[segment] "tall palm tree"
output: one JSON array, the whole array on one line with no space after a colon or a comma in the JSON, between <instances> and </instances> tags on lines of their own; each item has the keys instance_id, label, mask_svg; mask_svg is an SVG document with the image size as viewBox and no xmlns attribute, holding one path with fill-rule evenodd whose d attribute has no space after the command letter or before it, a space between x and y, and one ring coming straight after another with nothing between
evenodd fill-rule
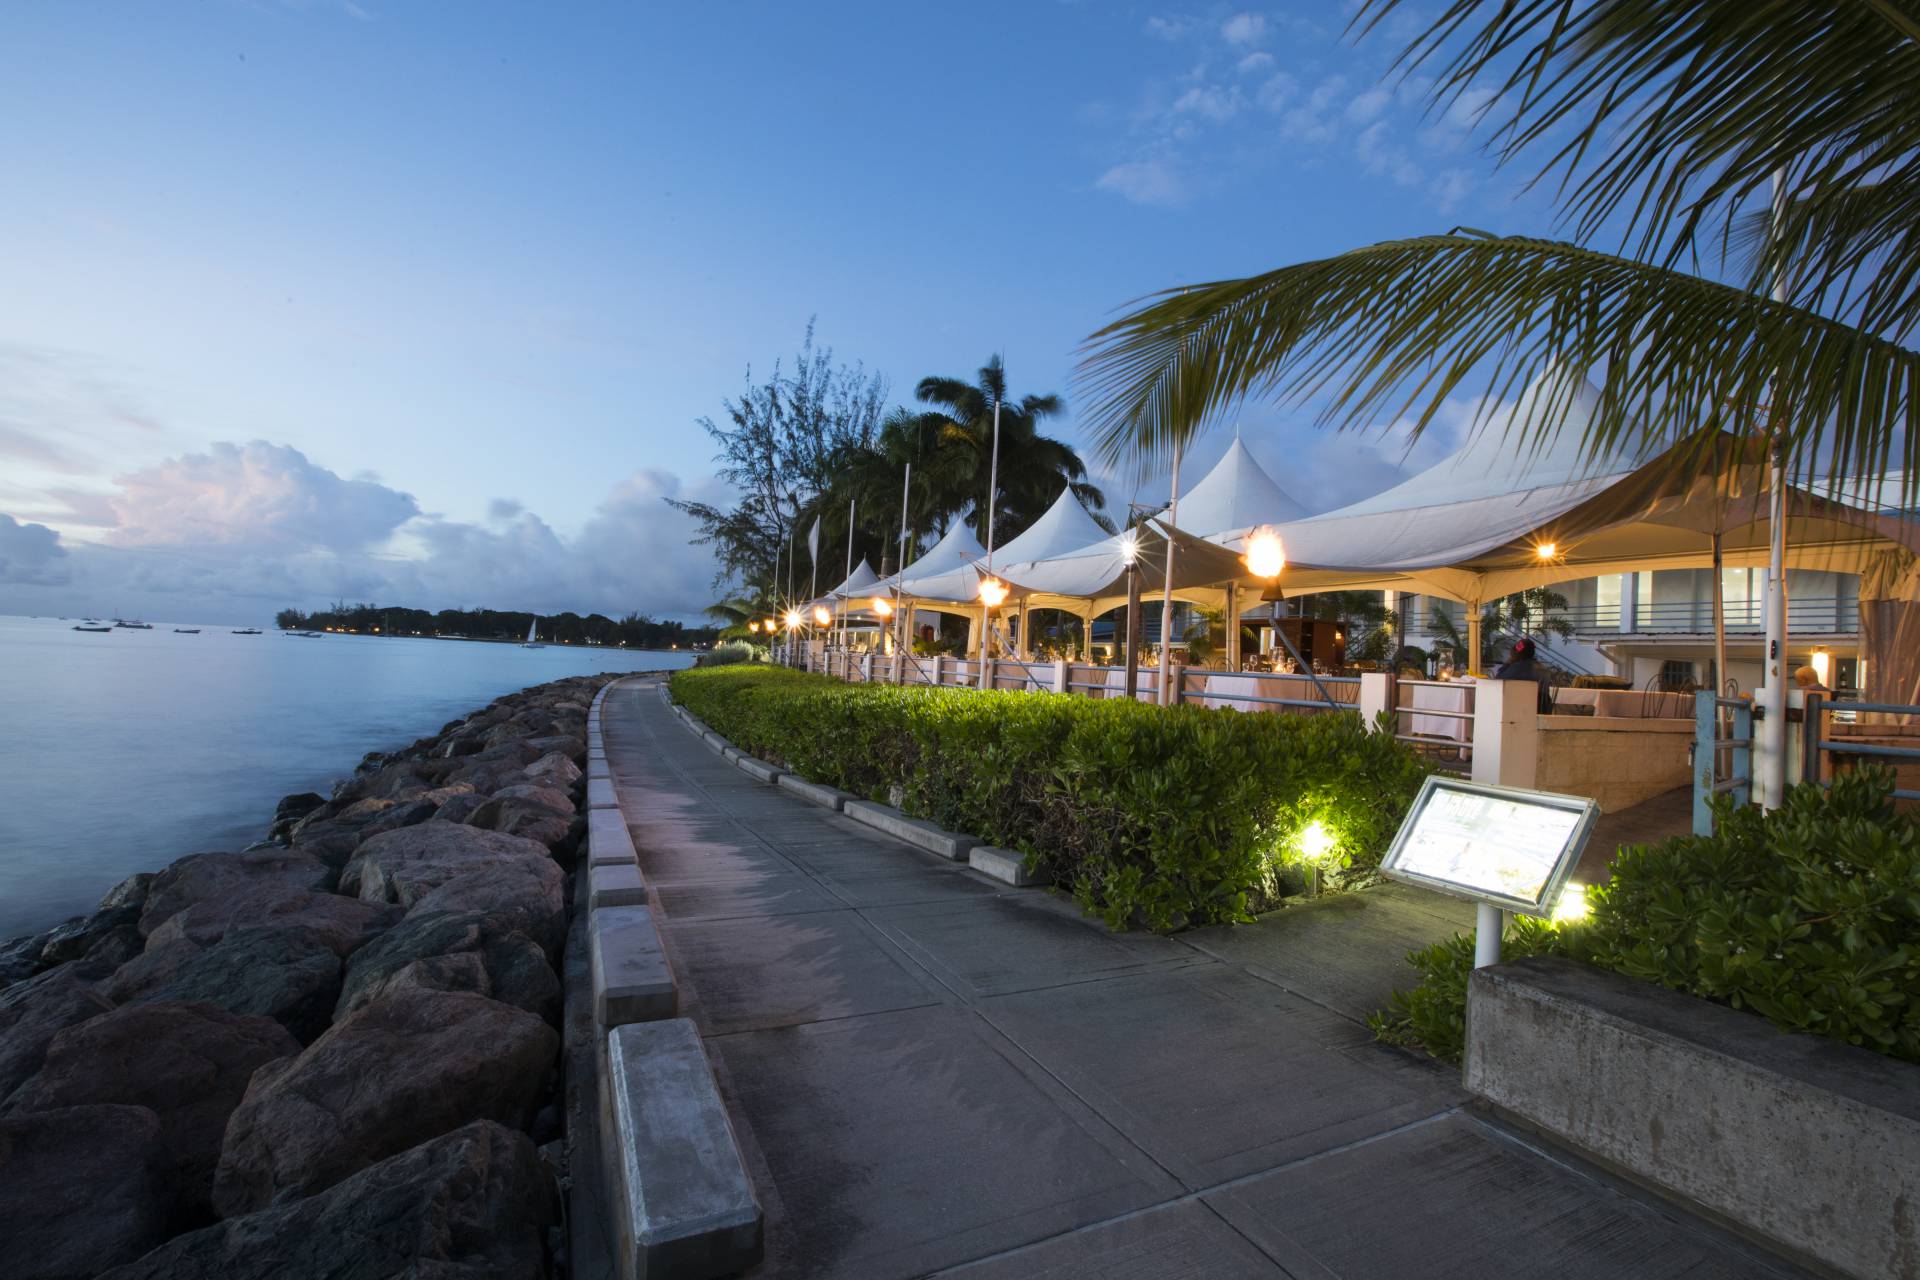
<instances>
[{"instance_id":1,"label":"tall palm tree","mask_svg":"<svg viewBox=\"0 0 1920 1280\"><path fill-rule=\"evenodd\" d=\"M1040 423L1065 411L1064 400L1053 394L1009 398L1002 359L996 354L979 370L975 383L947 377L924 377L915 389L918 400L934 408L922 418L922 429L937 432L941 449L955 455L950 474L965 476L960 489L948 495L950 515L972 503L977 535L985 541L987 501L994 437L994 407L1000 405L997 505L994 516L994 541L1004 544L1044 513L1067 487L1099 521L1105 495L1087 480L1086 466L1070 445L1040 433Z\"/></svg>"},{"instance_id":2,"label":"tall palm tree","mask_svg":"<svg viewBox=\"0 0 1920 1280\"><path fill-rule=\"evenodd\" d=\"M1920 0L1456 0L1401 55L1400 69L1432 77L1434 106L1457 105L1470 87L1495 87L1494 149L1503 162L1544 150L1541 177L1560 193L1563 240L1461 230L1388 242L1258 275L1158 294L1089 338L1080 372L1092 395L1091 431L1105 458L1154 458L1198 432L1212 414L1247 396L1322 400L1326 419L1353 428L1410 413L1422 427L1457 389L1505 394L1550 364L1596 382L1602 396L1585 441L1592 449L1685 438L1684 464L1707 467L1713 427L1765 425L1778 455L1794 474L1860 478L1904 466L1910 491L1920 467L1920 356L1911 345L1920 313ZM1367 0L1354 23L1361 33L1373 29L1401 0ZM1570 395L1540 429L1558 432ZM1701 261L1718 262L1722 279L1697 273Z\"/></svg>"}]
</instances>

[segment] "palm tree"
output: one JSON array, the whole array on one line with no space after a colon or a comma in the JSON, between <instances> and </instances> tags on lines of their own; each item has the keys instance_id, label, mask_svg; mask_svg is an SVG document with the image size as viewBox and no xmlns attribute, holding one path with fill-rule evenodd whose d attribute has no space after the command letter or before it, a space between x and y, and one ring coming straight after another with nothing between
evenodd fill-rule
<instances>
[{"instance_id":1,"label":"palm tree","mask_svg":"<svg viewBox=\"0 0 1920 1280\"><path fill-rule=\"evenodd\" d=\"M1065 411L1064 401L1057 395L1025 395L1016 401L1009 398L1002 359L996 354L980 369L974 383L946 377L924 377L915 389L917 398L934 409L920 418L920 430L936 433L939 451L953 453L944 474L957 478L957 487L946 496L948 516L971 502L978 536L986 540L986 505L994 437L994 408L1000 406L998 500L994 517L994 541L1003 544L1045 513L1066 486L1100 521L1106 498L1087 478L1085 465L1070 445L1040 433L1038 424Z\"/></svg>"},{"instance_id":2,"label":"palm tree","mask_svg":"<svg viewBox=\"0 0 1920 1280\"><path fill-rule=\"evenodd\" d=\"M1562 612L1569 606L1566 597L1546 587L1536 587L1494 601L1482 607L1480 665L1489 666L1505 661L1515 640L1528 635L1537 640L1553 637L1570 640L1577 630ZM1434 638L1433 652L1446 654L1456 666L1467 666L1468 638L1448 611L1435 606L1430 610L1427 629Z\"/></svg>"},{"instance_id":3,"label":"palm tree","mask_svg":"<svg viewBox=\"0 0 1920 1280\"><path fill-rule=\"evenodd\" d=\"M1420 427L1469 379L1503 395L1549 365L1594 380L1602 395L1585 443L1593 448L1686 438L1685 466L1707 467L1713 427L1764 423L1778 457L1794 474L1857 478L1904 466L1909 494L1920 470L1920 356L1909 345L1920 317L1920 4L1913 0L1456 0L1401 54L1400 70L1432 77L1435 108L1457 105L1472 86L1497 88L1494 149L1502 162L1545 149L1540 177L1558 189L1566 239L1502 236L1464 229L1384 243L1258 275L1158 294L1089 338L1080 372L1092 395L1091 431L1104 458L1152 459L1194 435L1215 411L1248 396L1323 400L1324 418L1354 428L1412 412ZM1364 34L1400 5L1400 0L1367 0L1354 24ZM1719 262L1726 280L1696 273L1701 260ZM1553 434L1565 419L1550 415L1539 429Z\"/></svg>"}]
</instances>

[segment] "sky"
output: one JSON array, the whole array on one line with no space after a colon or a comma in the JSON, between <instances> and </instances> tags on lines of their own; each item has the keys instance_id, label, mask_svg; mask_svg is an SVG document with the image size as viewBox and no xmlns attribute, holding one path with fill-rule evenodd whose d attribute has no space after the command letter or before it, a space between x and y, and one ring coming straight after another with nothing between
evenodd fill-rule
<instances>
[{"instance_id":1,"label":"sky","mask_svg":"<svg viewBox=\"0 0 1920 1280\"><path fill-rule=\"evenodd\" d=\"M1060 391L1070 407L1055 431L1077 445L1075 349L1130 299L1183 283L1239 276L1385 239L1461 226L1546 233L1551 210L1480 152L1470 101L1437 117L1389 63L1423 15L1416 6L1356 45L1343 1L1179 7L1117 3L426 3L422 0L67 1L0 8L0 323L0 613L114 613L237 624L334 600L695 618L715 597L712 559L665 497L725 499L699 419L794 352L810 319L818 342L888 379L898 403L925 374L969 375L1000 350L1015 393ZM1188 457L1189 484L1238 430L1281 484L1315 511L1367 496L1434 460L1467 408L1410 452L1390 423L1363 444L1314 426L1311 411L1249 405ZM1106 477L1113 503L1163 496L1165 480Z\"/></svg>"}]
</instances>

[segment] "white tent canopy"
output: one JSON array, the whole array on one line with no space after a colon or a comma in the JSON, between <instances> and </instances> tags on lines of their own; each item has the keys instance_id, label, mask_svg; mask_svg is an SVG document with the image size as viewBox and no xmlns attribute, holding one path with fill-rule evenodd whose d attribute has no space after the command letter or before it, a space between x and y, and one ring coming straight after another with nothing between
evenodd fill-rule
<instances>
[{"instance_id":1,"label":"white tent canopy","mask_svg":"<svg viewBox=\"0 0 1920 1280\"><path fill-rule=\"evenodd\" d=\"M1178 509L1179 527L1211 539L1239 535L1261 525L1274 525L1306 518L1308 510L1282 489L1260 465L1237 436L1217 464L1189 491L1180 496Z\"/></svg>"},{"instance_id":2,"label":"white tent canopy","mask_svg":"<svg viewBox=\"0 0 1920 1280\"><path fill-rule=\"evenodd\" d=\"M1002 564L1041 560L1061 555L1108 536L1080 504L1070 488L1063 488L1061 495L1033 525L993 553L996 577ZM918 601L973 605L978 600L981 571L972 561L985 562L985 550L959 567L928 575L911 570L901 575L898 585L900 590Z\"/></svg>"},{"instance_id":3,"label":"white tent canopy","mask_svg":"<svg viewBox=\"0 0 1920 1280\"><path fill-rule=\"evenodd\" d=\"M904 594L911 594L906 584L923 579L935 579L964 568L985 555L985 551L967 523L968 513L962 513L930 550L912 563L882 581L884 587L897 588Z\"/></svg>"},{"instance_id":4,"label":"white tent canopy","mask_svg":"<svg viewBox=\"0 0 1920 1280\"><path fill-rule=\"evenodd\" d=\"M1134 542L1136 567L1143 597L1158 597L1164 589L1168 541L1174 544L1174 596L1210 604L1218 603L1219 594L1208 589L1247 577L1247 571L1237 552L1174 528L1155 518L1135 528L1065 555L1009 565L999 573L1030 608L1059 608L1093 617L1125 601L1127 565L1125 543Z\"/></svg>"},{"instance_id":5,"label":"white tent canopy","mask_svg":"<svg viewBox=\"0 0 1920 1280\"><path fill-rule=\"evenodd\" d=\"M869 594L879 581L879 577L864 556L850 574L843 582L829 591L823 599L828 601Z\"/></svg>"}]
</instances>

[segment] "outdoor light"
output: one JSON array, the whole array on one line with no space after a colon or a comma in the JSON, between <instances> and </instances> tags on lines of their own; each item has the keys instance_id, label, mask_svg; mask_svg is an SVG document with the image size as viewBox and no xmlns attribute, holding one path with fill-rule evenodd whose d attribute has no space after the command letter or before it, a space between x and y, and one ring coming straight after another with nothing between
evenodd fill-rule
<instances>
[{"instance_id":1,"label":"outdoor light","mask_svg":"<svg viewBox=\"0 0 1920 1280\"><path fill-rule=\"evenodd\" d=\"M890 616L893 611L891 603L884 597L876 596L870 601L873 611L879 616L883 618Z\"/></svg>"},{"instance_id":2,"label":"outdoor light","mask_svg":"<svg viewBox=\"0 0 1920 1280\"><path fill-rule=\"evenodd\" d=\"M803 622L802 616L798 609L789 609L785 615L785 624L790 629L797 629Z\"/></svg>"},{"instance_id":3,"label":"outdoor light","mask_svg":"<svg viewBox=\"0 0 1920 1280\"><path fill-rule=\"evenodd\" d=\"M1286 564L1283 544L1278 534L1272 528L1263 526L1249 535L1246 541L1243 559L1254 576L1269 580L1277 578L1284 569Z\"/></svg>"},{"instance_id":4,"label":"outdoor light","mask_svg":"<svg viewBox=\"0 0 1920 1280\"><path fill-rule=\"evenodd\" d=\"M1304 858L1315 863L1322 861L1334 846L1334 838L1321 821L1316 819L1303 828L1295 837L1295 846Z\"/></svg>"},{"instance_id":5,"label":"outdoor light","mask_svg":"<svg viewBox=\"0 0 1920 1280\"><path fill-rule=\"evenodd\" d=\"M1558 553L1558 548L1556 543L1552 541L1546 541L1536 545L1536 557L1543 562L1555 559Z\"/></svg>"},{"instance_id":6,"label":"outdoor light","mask_svg":"<svg viewBox=\"0 0 1920 1280\"><path fill-rule=\"evenodd\" d=\"M822 626L828 626L832 620L832 614L823 606L815 606L813 610L813 617L816 624Z\"/></svg>"},{"instance_id":7,"label":"outdoor light","mask_svg":"<svg viewBox=\"0 0 1920 1280\"><path fill-rule=\"evenodd\" d=\"M992 578L982 579L979 591L980 599L988 608L998 608L1006 599L1009 592L1006 584Z\"/></svg>"},{"instance_id":8,"label":"outdoor light","mask_svg":"<svg viewBox=\"0 0 1920 1280\"><path fill-rule=\"evenodd\" d=\"M748 624L750 632L757 634L760 629L760 624L758 620L750 620Z\"/></svg>"},{"instance_id":9,"label":"outdoor light","mask_svg":"<svg viewBox=\"0 0 1920 1280\"><path fill-rule=\"evenodd\" d=\"M1122 537L1119 544L1119 550L1124 563L1130 567L1136 563L1139 553L1139 541L1136 531L1129 530Z\"/></svg>"},{"instance_id":10,"label":"outdoor light","mask_svg":"<svg viewBox=\"0 0 1920 1280\"><path fill-rule=\"evenodd\" d=\"M1831 655L1822 648L1814 648L1810 660L1810 664L1816 673L1821 687L1831 687L1829 676L1831 663Z\"/></svg>"},{"instance_id":11,"label":"outdoor light","mask_svg":"<svg viewBox=\"0 0 1920 1280\"><path fill-rule=\"evenodd\" d=\"M778 625L777 620L773 618L768 618L762 624L763 630L770 635L774 633Z\"/></svg>"},{"instance_id":12,"label":"outdoor light","mask_svg":"<svg viewBox=\"0 0 1920 1280\"><path fill-rule=\"evenodd\" d=\"M1579 882L1569 881L1564 887L1552 914L1552 921L1557 924L1583 923L1590 914L1590 908L1586 895L1586 886Z\"/></svg>"}]
</instances>

